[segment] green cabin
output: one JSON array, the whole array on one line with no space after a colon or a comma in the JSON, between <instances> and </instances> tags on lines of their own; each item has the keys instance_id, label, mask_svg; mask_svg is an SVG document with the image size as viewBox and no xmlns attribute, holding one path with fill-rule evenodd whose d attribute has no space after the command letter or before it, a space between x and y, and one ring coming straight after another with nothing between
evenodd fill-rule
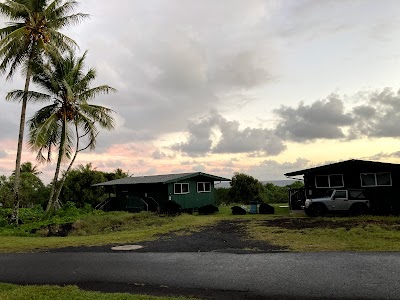
<instances>
[{"instance_id":1,"label":"green cabin","mask_svg":"<svg viewBox=\"0 0 400 300\"><path fill-rule=\"evenodd\" d=\"M105 208L108 210L117 210L138 212L141 211L158 211L162 210L167 202L172 200L181 205L182 208L187 210L194 209L210 204L215 206L215 182L230 181L230 179L199 172L188 173L132 177L127 177L93 185L93 187L104 187L106 192L111 196L97 208Z\"/></svg>"}]
</instances>

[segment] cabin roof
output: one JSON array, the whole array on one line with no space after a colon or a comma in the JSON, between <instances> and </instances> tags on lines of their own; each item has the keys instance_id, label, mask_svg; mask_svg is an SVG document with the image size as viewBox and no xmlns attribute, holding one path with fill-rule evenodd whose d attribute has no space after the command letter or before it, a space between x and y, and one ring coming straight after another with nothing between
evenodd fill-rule
<instances>
[{"instance_id":1,"label":"cabin roof","mask_svg":"<svg viewBox=\"0 0 400 300\"><path fill-rule=\"evenodd\" d=\"M371 161L353 159L339 162L315 167L301 170L287 173L283 175L288 177L293 176L302 175L310 173L317 171L320 171L340 166L344 167L348 167L354 165L365 165L381 167L383 166L388 167L392 167L398 169L400 169L400 165L399 164L387 163Z\"/></svg>"},{"instance_id":2,"label":"cabin roof","mask_svg":"<svg viewBox=\"0 0 400 300\"><path fill-rule=\"evenodd\" d=\"M160 183L165 184L179 181L199 176L207 177L215 181L230 181L230 179L225 178L213 175L200 172L195 172L193 173L167 174L163 175L146 176L128 177L109 181L92 185L93 187L102 186L126 185L145 184L151 184Z\"/></svg>"}]
</instances>

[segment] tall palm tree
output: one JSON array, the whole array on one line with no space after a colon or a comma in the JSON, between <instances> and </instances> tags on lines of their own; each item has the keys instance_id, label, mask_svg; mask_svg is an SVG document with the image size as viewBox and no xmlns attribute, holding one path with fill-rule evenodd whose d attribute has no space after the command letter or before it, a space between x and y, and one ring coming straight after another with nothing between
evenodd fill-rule
<instances>
[{"instance_id":1,"label":"tall palm tree","mask_svg":"<svg viewBox=\"0 0 400 300\"><path fill-rule=\"evenodd\" d=\"M57 161L49 202L46 211L54 209L64 181L59 181L62 160L70 160L70 164L64 176L70 169L78 153L88 148L95 149L96 139L99 132L96 125L108 130L114 129L113 111L105 107L88 103L100 94L106 94L116 91L111 86L103 85L92 88L90 87L96 76L96 71L92 68L85 73L83 69L87 51L82 57L76 58L71 51L67 57L52 56L48 63L35 66L33 80L37 85L43 89L43 93L37 92L28 92L28 96L36 99L53 101L48 105L37 111L29 121L29 144L32 150L37 152L37 160L42 161L51 161L53 148L58 150ZM10 92L8 97L17 98L21 96L21 91ZM87 144L84 148L80 148L80 140L86 140Z\"/></svg>"},{"instance_id":2,"label":"tall palm tree","mask_svg":"<svg viewBox=\"0 0 400 300\"><path fill-rule=\"evenodd\" d=\"M84 18L88 17L88 15L79 13L75 14L71 14L77 5L77 1L69 0L5 0L0 3L0 14L6 17L10 20L6 27L0 29L0 73L4 73L8 72L7 79L11 79L19 66L21 65L25 78L24 94L22 98L19 133L16 160L14 190L14 200L13 219L18 223L20 173L21 158L26 114L26 109L28 98L27 92L28 92L32 74L32 66L33 62L41 61L44 53L53 53L53 54L74 48L76 44L73 40L58 31L70 25L79 23Z\"/></svg>"}]
</instances>

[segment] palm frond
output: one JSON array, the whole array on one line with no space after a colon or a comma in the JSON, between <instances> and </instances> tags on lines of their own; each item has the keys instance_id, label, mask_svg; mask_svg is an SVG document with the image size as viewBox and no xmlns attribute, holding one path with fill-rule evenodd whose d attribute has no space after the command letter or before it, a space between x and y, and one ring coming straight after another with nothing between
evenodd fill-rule
<instances>
[{"instance_id":1,"label":"palm frond","mask_svg":"<svg viewBox=\"0 0 400 300\"><path fill-rule=\"evenodd\" d=\"M51 100L51 96L46 94L34 91L28 91L26 94L27 94L28 101L33 101L37 102L40 101L42 102ZM24 90L13 90L7 94L6 99L8 101L22 101L23 97L25 94Z\"/></svg>"}]
</instances>

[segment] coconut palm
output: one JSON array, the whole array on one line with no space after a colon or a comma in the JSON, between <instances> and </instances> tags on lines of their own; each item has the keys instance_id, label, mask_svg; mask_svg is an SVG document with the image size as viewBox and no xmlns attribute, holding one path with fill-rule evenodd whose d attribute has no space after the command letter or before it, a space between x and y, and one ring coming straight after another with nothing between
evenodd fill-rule
<instances>
[{"instance_id":1,"label":"coconut palm","mask_svg":"<svg viewBox=\"0 0 400 300\"><path fill-rule=\"evenodd\" d=\"M77 153L88 148L95 149L96 139L99 132L96 125L109 130L113 128L114 122L112 109L88 103L100 94L107 94L116 90L106 84L92 88L90 87L96 76L96 71L92 68L85 73L83 69L87 51L82 57L76 58L71 51L67 57L61 57L53 56L48 63L36 65L34 70L33 81L45 92L28 92L28 96L36 99L53 101L52 103L42 108L28 121L29 129L29 144L32 150L37 152L37 160L42 161L51 161L53 148L58 150L56 167L47 211L54 209L64 181L59 179L62 160L70 160L70 164L64 175L69 171L76 157ZM21 96L21 91L10 92L8 97L17 98ZM81 139L87 142L85 147L79 148Z\"/></svg>"},{"instance_id":2,"label":"coconut palm","mask_svg":"<svg viewBox=\"0 0 400 300\"><path fill-rule=\"evenodd\" d=\"M33 162L26 162L22 164L20 169L20 173L29 173L36 176L40 175L42 172L39 171L36 165L34 167L32 163ZM15 176L16 171L13 171L12 175Z\"/></svg>"},{"instance_id":3,"label":"coconut palm","mask_svg":"<svg viewBox=\"0 0 400 300\"><path fill-rule=\"evenodd\" d=\"M24 95L22 99L18 144L15 170L16 170L14 186L14 204L13 217L14 221L18 222L20 171L22 148L25 123L26 109L28 98L27 94L31 79L33 62L41 61L44 53L53 53L53 54L74 48L76 44L73 40L58 31L70 25L78 23L88 15L79 13L75 14L72 13L77 5L77 1L69 0L5 0L0 3L0 14L4 16L10 20L6 27L0 29L0 73L7 73L7 79L11 79L18 67L22 66L22 70L25 77Z\"/></svg>"}]
</instances>

